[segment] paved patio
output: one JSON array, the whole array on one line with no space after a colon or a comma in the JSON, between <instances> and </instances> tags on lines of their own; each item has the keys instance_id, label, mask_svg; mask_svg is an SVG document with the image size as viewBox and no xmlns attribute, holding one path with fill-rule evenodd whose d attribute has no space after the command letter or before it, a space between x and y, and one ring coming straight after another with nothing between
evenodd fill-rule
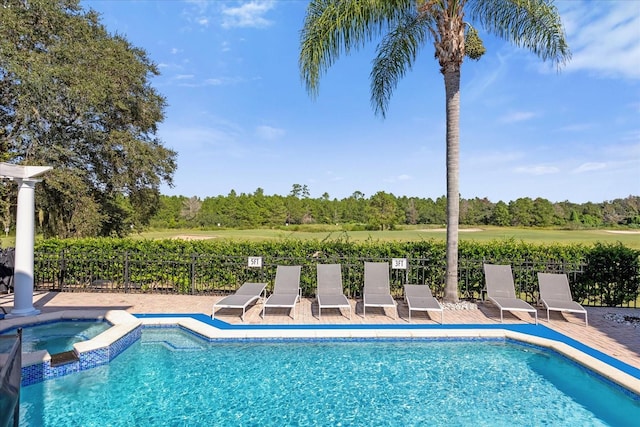
<instances>
[{"instance_id":1,"label":"paved patio","mask_svg":"<svg viewBox=\"0 0 640 427\"><path fill-rule=\"evenodd\" d=\"M587 307L590 325L585 328L583 316L551 312L551 322L546 321L546 311L539 309L538 316L541 324L546 326L630 365L640 369L640 327L618 323L605 317L606 313L617 313L628 316L640 317L640 309ZM217 296L105 293L64 293L46 292L34 294L34 306L43 312L79 309L109 310L118 309L134 313L203 313L211 316L212 304L223 297ZM260 316L262 305L258 304L250 307L245 316L245 324L307 324L311 325L334 324L408 324L408 311L404 301L398 301L399 318L395 319L393 311L373 308L368 308L366 318L362 317L362 303L358 300L351 300L353 315L350 321L347 313L342 314L338 309L324 309L320 320L314 299L303 298L297 307L295 320L289 316L289 310L269 308L264 319ZM489 302L479 302L475 310L444 310L444 324L500 324L499 311ZM233 324L241 324L240 310L228 309L218 309L215 318ZM435 314L433 318L423 312L413 312L411 324L439 324L439 315ZM510 314L505 312L504 323L532 323L534 319L525 313ZM13 306L13 295L2 294L0 298L0 304L8 313Z\"/></svg>"}]
</instances>

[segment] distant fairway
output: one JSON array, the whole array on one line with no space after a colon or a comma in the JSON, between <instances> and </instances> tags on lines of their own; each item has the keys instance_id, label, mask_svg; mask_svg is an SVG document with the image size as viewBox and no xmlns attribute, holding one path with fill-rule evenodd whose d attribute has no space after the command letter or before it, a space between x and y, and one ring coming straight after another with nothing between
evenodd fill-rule
<instances>
[{"instance_id":1,"label":"distant fairway","mask_svg":"<svg viewBox=\"0 0 640 427\"><path fill-rule=\"evenodd\" d=\"M215 239L239 241L288 240L310 240L308 239L335 241L399 241L446 240L446 232L445 228L431 229L420 226L390 231L343 231L336 227L312 225L308 226L293 226L283 229L251 229L247 230L229 229L222 229L207 231L189 229L154 231L131 234L130 239L175 239L196 240ZM588 245L598 242L607 243L620 242L629 248L640 249L640 231L628 230L566 230L532 229L502 227L484 227L482 228L461 228L459 235L460 241L472 241L485 242L499 240L512 240L543 244L557 243L564 244L582 243ZM0 238L0 247L14 247L16 238L10 236Z\"/></svg>"},{"instance_id":2,"label":"distant fairway","mask_svg":"<svg viewBox=\"0 0 640 427\"><path fill-rule=\"evenodd\" d=\"M401 241L446 240L446 229L432 229L420 228L389 231L348 231L317 229L312 226L308 227L297 227L291 226L291 230L285 229L253 229L247 230L225 229L209 231L185 230L173 230L146 232L132 236L133 238L150 239L171 239L175 238L190 239L218 239L242 241L281 240L299 239L303 240L314 239L318 240L379 241ZM640 249L640 231L598 230L558 230L489 227L485 228L460 229L459 240L484 242L498 240L514 240L534 243L547 244L552 243L567 244L580 243L589 245L596 242L611 243L620 242L629 248Z\"/></svg>"}]
</instances>

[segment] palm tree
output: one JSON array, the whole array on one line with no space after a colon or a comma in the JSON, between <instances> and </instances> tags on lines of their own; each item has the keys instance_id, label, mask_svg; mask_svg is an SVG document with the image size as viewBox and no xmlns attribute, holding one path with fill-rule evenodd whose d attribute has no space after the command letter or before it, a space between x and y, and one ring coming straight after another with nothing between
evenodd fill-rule
<instances>
[{"instance_id":1,"label":"palm tree","mask_svg":"<svg viewBox=\"0 0 640 427\"><path fill-rule=\"evenodd\" d=\"M380 38L371 73L371 101L376 114L385 116L389 99L399 80L414 64L419 49L431 40L444 78L446 102L447 231L445 302L458 302L458 236L459 214L459 144L460 72L465 55L477 61L484 52L484 48L475 28L465 21L466 13L477 26L518 46L529 49L544 61L551 60L558 68L571 58L560 17L552 0L310 0L302 30L299 62L302 77L311 96L317 96L320 76L333 64L340 54L363 47L365 43Z\"/></svg>"}]
</instances>

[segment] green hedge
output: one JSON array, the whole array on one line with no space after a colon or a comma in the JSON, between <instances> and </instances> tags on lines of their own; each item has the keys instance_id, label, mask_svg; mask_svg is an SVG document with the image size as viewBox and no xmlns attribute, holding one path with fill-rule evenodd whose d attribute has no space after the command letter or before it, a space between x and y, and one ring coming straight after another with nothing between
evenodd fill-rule
<instances>
[{"instance_id":1,"label":"green hedge","mask_svg":"<svg viewBox=\"0 0 640 427\"><path fill-rule=\"evenodd\" d=\"M157 289L180 293L210 293L235 290L242 282L255 280L270 281L278 264L303 265L301 285L306 296L313 296L315 288L315 263L337 262L347 266L345 285L349 294L359 296L362 286L363 262L405 257L410 267L405 273L392 272L392 286L396 294L401 294L402 283L428 283L437 295L442 295L446 247L442 241L428 240L417 242L349 242L346 238L332 241L310 240L294 240L253 242L161 240L103 239L51 239L38 242L35 247L36 275L52 283L57 280L66 284L80 284L106 278L114 282L125 281L135 283L142 292ZM542 245L513 240L503 240L484 243L462 241L459 246L460 297L478 298L484 286L483 262L512 265L518 291L528 300L535 301L537 289L537 272L563 272L569 274L575 298L591 305L619 305L636 301L640 280L640 251L628 248L620 244L572 245L548 244ZM263 269L248 269L246 262L249 256L262 256Z\"/></svg>"}]
</instances>

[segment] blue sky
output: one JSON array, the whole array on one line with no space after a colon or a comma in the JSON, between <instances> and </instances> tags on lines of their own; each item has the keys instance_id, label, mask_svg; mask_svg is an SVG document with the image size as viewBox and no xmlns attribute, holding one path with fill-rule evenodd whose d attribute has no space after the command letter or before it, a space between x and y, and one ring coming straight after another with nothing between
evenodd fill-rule
<instances>
[{"instance_id":1,"label":"blue sky","mask_svg":"<svg viewBox=\"0 0 640 427\"><path fill-rule=\"evenodd\" d=\"M400 82L390 102L386 120L375 115L370 105L369 76L376 43L348 56L342 55L321 79L319 96L313 100L306 92L298 67L299 37L308 1L291 0L268 1L138 0L84 0L80 3L101 13L103 23L110 32L124 35L132 44L145 49L162 73L150 82L167 99L166 120L160 125L158 137L179 154L173 189L163 185L162 194L205 197L255 191L259 187L267 194L287 195L294 184L307 185L312 197L344 198L359 190L368 198L378 191L434 199L446 194L444 85L431 45L424 47L413 69ZM493 202L542 197L551 201L598 202L640 194L640 0L557 0L573 58L559 73L532 54L481 32L488 53L478 62L466 60L462 67L461 95L460 188L462 198L486 197Z\"/></svg>"}]
</instances>

